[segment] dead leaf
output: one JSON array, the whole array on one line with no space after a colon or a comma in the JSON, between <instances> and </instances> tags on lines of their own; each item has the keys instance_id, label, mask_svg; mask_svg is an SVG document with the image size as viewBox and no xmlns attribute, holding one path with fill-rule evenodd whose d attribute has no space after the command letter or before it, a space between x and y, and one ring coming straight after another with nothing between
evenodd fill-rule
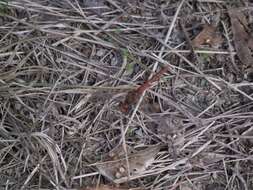
<instances>
[{"instance_id":1,"label":"dead leaf","mask_svg":"<svg viewBox=\"0 0 253 190\"><path fill-rule=\"evenodd\" d=\"M97 164L97 167L100 173L107 178L112 181L116 183L116 180L129 176L128 175L127 161L124 153L122 155L123 149L120 154L117 149L114 154L111 151L110 154L114 156L112 158L112 156L108 159L111 159ZM143 172L151 165L155 158L161 147L159 144L158 146L150 147L143 150L139 151L136 153L128 153L129 173L131 176L140 174Z\"/></svg>"},{"instance_id":2,"label":"dead leaf","mask_svg":"<svg viewBox=\"0 0 253 190\"><path fill-rule=\"evenodd\" d=\"M234 9L233 9L229 11L229 13L231 24L233 35L234 43L235 47L238 57L240 60L244 65L244 67L251 67L253 63L253 59L252 54L250 49L252 49L253 51L253 39L251 35L250 37L249 31L250 31L248 27L247 26L247 21L244 15L240 12Z\"/></svg>"},{"instance_id":3,"label":"dead leaf","mask_svg":"<svg viewBox=\"0 0 253 190\"><path fill-rule=\"evenodd\" d=\"M118 144L117 146L110 151L109 151L108 155L110 158L110 160L118 160L125 156L125 152L122 147L122 144ZM135 153L133 148L129 146L126 146L126 150L128 154L132 154Z\"/></svg>"},{"instance_id":4,"label":"dead leaf","mask_svg":"<svg viewBox=\"0 0 253 190\"><path fill-rule=\"evenodd\" d=\"M79 190L129 190L125 188L120 188L112 186L106 185L99 185L101 186L89 187L82 188Z\"/></svg>"},{"instance_id":5,"label":"dead leaf","mask_svg":"<svg viewBox=\"0 0 253 190\"><path fill-rule=\"evenodd\" d=\"M217 33L216 29L217 28L212 25L205 25L201 32L193 39L192 43L194 47L199 47L203 45L208 45L212 47L214 47L219 46L222 42L223 41L222 38L219 33Z\"/></svg>"}]
</instances>

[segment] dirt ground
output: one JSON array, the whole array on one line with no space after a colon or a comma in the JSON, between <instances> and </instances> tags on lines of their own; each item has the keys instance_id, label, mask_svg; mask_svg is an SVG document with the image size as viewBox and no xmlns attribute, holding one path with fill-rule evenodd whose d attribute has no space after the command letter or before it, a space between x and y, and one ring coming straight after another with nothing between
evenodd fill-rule
<instances>
[{"instance_id":1,"label":"dirt ground","mask_svg":"<svg viewBox=\"0 0 253 190\"><path fill-rule=\"evenodd\" d=\"M52 189L63 190L128 190L253 190L253 21L253 0L247 0L14 0L0 0L0 172L0 190Z\"/></svg>"}]
</instances>

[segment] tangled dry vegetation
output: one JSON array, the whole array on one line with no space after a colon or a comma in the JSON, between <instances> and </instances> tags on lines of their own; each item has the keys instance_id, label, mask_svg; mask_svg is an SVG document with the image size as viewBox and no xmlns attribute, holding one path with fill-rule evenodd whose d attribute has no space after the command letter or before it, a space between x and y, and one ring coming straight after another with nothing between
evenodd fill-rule
<instances>
[{"instance_id":1,"label":"tangled dry vegetation","mask_svg":"<svg viewBox=\"0 0 253 190\"><path fill-rule=\"evenodd\" d=\"M61 190L74 189L111 190L126 189L181 190L253 190L253 100L252 39L253 2L245 0L148 0L15 0L7 2L2 0L0 4L0 61L0 189L10 190L23 189L54 189Z\"/></svg>"}]
</instances>

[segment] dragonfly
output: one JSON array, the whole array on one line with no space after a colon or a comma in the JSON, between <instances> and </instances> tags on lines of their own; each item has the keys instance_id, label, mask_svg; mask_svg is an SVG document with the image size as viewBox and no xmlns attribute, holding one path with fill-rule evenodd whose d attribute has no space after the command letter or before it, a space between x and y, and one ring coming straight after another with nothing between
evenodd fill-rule
<instances>
[{"instance_id":1,"label":"dragonfly","mask_svg":"<svg viewBox=\"0 0 253 190\"><path fill-rule=\"evenodd\" d=\"M163 75L169 70L169 66L164 66L160 71L155 74L149 79L146 81L136 89L129 91L125 98L125 100L119 104L120 111L123 113L128 113L131 109L138 101L140 97L141 97L144 92L145 91L150 88L153 84L153 83L158 81L161 77Z\"/></svg>"}]
</instances>

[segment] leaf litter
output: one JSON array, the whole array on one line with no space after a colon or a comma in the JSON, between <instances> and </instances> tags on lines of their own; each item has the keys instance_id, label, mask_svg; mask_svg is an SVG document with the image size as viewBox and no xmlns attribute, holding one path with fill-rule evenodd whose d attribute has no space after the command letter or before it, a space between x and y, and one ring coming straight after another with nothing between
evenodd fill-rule
<instances>
[{"instance_id":1,"label":"leaf litter","mask_svg":"<svg viewBox=\"0 0 253 190\"><path fill-rule=\"evenodd\" d=\"M186 1L100 0L52 1L30 0L12 0L2 8L7 9L1 13L0 40L0 120L0 189L59 189L66 190L80 187L103 190L136 189L182 189L207 190L216 188L237 190L246 189L253 189L252 132L252 83L244 80L228 79L229 69L227 65L236 63L240 67L251 67L249 54L252 49L252 28L247 27L247 21L240 15L247 12L247 20L251 20L253 16L250 10L252 3L248 2L237 7L235 13L226 14L223 7L234 6L227 1ZM190 30L194 34L193 41L197 41L194 48L184 45L185 38L179 28L179 20L187 21L186 33ZM194 27L202 23L211 23L215 13L224 15L220 18L224 31L215 25L204 25L203 30L195 36ZM163 76L166 72L160 65L170 65L170 74L163 83L152 88ZM221 46L216 49L216 34L226 37L227 41L221 41ZM155 77L142 81L151 66ZM135 107L146 90L148 90L140 107ZM188 56L192 49L199 59L192 59ZM232 63L231 57L237 54L239 59ZM228 48L228 44L234 45L235 50ZM139 111L131 113L133 106ZM111 149L120 143L118 149ZM114 184L124 183L121 187ZM41 138L32 138L36 134ZM193 43L189 37L188 44ZM158 144L157 150L153 145ZM121 146L127 147L125 151Z\"/></svg>"},{"instance_id":2,"label":"leaf litter","mask_svg":"<svg viewBox=\"0 0 253 190\"><path fill-rule=\"evenodd\" d=\"M161 148L160 144L156 146L150 147L140 150L134 153L132 153L129 151L126 158L125 154L122 148L120 149L118 148L110 152L109 157L101 163L97 163L96 166L101 174L113 182L117 183L119 181L122 183L128 181L128 173L132 176L137 175L141 175L153 162L158 152L159 152ZM127 161L129 164L129 169L127 166Z\"/></svg>"},{"instance_id":3,"label":"leaf litter","mask_svg":"<svg viewBox=\"0 0 253 190\"><path fill-rule=\"evenodd\" d=\"M201 47L203 45L209 45L211 47L217 47L221 45L223 41L221 36L217 30L216 26L209 24L205 24L202 30L192 41L193 47Z\"/></svg>"},{"instance_id":4,"label":"leaf litter","mask_svg":"<svg viewBox=\"0 0 253 190\"><path fill-rule=\"evenodd\" d=\"M253 37L248 26L248 24L246 18L241 11L239 11L235 9L232 9L228 11L230 19L232 30L234 42L235 49L237 53L238 57L242 63L244 68L252 68L253 66L253 58L252 54L253 48Z\"/></svg>"}]
</instances>

